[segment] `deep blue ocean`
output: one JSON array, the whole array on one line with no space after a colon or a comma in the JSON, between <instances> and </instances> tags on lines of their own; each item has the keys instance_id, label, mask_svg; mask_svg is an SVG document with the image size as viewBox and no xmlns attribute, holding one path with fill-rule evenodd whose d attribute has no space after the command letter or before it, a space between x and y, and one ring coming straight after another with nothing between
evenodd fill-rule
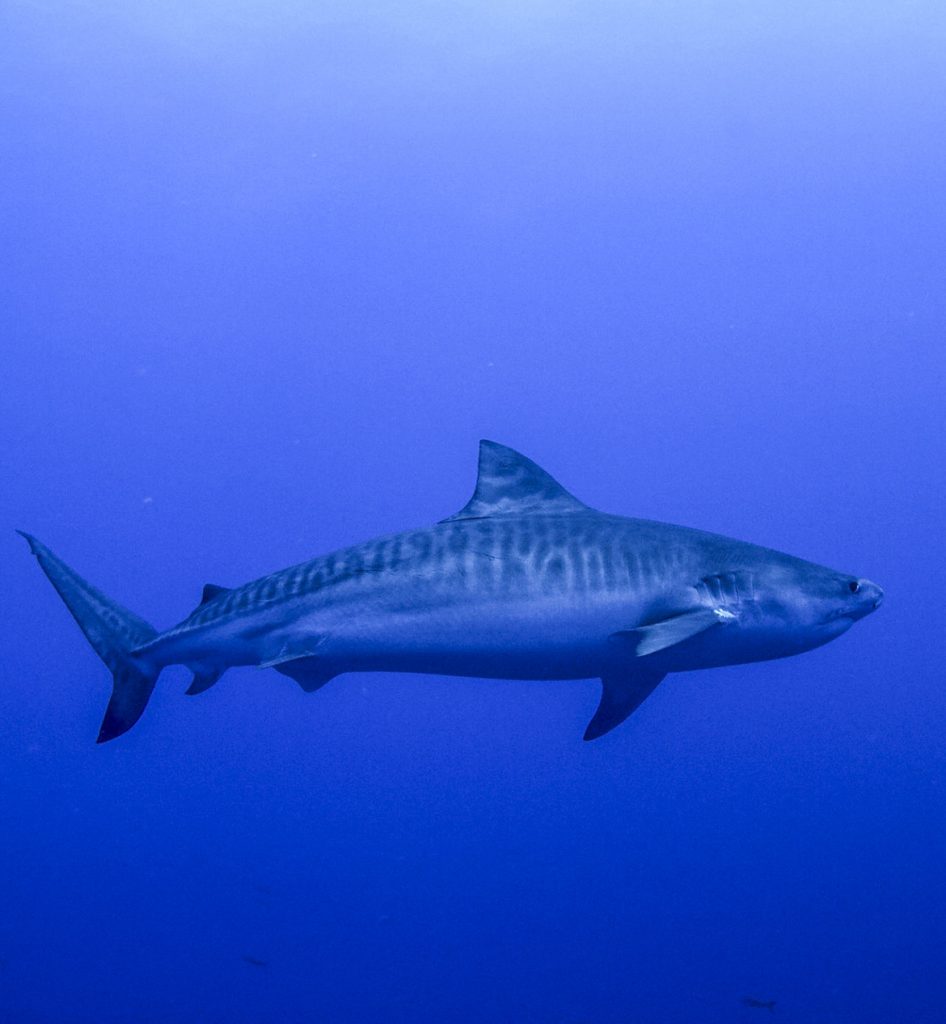
<instances>
[{"instance_id":1,"label":"deep blue ocean","mask_svg":"<svg viewBox=\"0 0 946 1024\"><path fill-rule=\"evenodd\" d=\"M0 661L0 1023L32 1024L939 1024L946 1020L946 695L944 691L946 328L946 7L928 0L898 2L393 2L9 0L0 13L0 546L3 655ZM208 582L230 586L372 536L432 523L457 511L472 494L480 437L520 448L594 508L718 531L878 581L886 605L833 644L793 659L670 676L627 723L593 744L581 739L598 699L598 682L512 682L414 675L348 674L310 696L275 672L235 668L208 694L186 698L187 670L167 669L140 724L114 743L94 744L111 680L13 528L33 532L106 593L163 629L186 616Z\"/></svg>"}]
</instances>

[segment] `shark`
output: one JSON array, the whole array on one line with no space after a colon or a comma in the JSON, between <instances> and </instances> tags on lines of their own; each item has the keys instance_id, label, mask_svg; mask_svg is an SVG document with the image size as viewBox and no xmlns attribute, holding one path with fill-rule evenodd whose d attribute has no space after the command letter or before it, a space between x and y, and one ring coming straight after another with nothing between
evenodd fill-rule
<instances>
[{"instance_id":1,"label":"shark","mask_svg":"<svg viewBox=\"0 0 946 1024\"><path fill-rule=\"evenodd\" d=\"M383 671L518 680L601 679L601 700L583 735L587 741L601 737L626 720L670 673L777 659L812 650L838 637L881 605L884 591L873 582L758 545L687 527L599 512L580 501L531 459L502 444L481 440L475 493L461 510L431 526L378 538L321 556L234 588L206 584L198 607L163 633L92 586L33 536L19 531L89 642L112 674L112 690L98 736L100 744L126 733L141 718L162 668L181 663L194 673L187 694L204 693L233 665L272 668L312 693L343 673Z\"/></svg>"}]
</instances>

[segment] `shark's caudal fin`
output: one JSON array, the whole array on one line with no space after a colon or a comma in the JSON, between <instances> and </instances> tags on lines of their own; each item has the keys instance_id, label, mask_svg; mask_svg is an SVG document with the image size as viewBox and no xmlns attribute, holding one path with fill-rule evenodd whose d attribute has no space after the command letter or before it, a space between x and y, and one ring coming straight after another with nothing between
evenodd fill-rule
<instances>
[{"instance_id":1,"label":"shark's caudal fin","mask_svg":"<svg viewBox=\"0 0 946 1024\"><path fill-rule=\"evenodd\" d=\"M150 697L160 670L133 654L134 649L153 639L158 634L150 625L107 597L79 576L46 547L33 537L21 531L17 531L27 540L41 567L61 597L93 648L113 674L113 689L97 739L99 743L115 738L128 730L138 721Z\"/></svg>"}]
</instances>

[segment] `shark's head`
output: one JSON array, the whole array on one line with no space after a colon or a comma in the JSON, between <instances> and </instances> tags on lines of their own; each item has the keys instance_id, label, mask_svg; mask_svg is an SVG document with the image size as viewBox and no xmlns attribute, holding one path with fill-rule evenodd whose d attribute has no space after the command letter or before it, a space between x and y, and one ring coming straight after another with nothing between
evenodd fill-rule
<instances>
[{"instance_id":1,"label":"shark's head","mask_svg":"<svg viewBox=\"0 0 946 1024\"><path fill-rule=\"evenodd\" d=\"M883 600L883 590L874 582L765 549L755 549L755 558L732 570L703 578L697 588L701 605L715 614L722 629L708 631L681 650L674 651L672 670L683 667L698 667L782 658L814 649L843 634L853 623L876 609Z\"/></svg>"},{"instance_id":2,"label":"shark's head","mask_svg":"<svg viewBox=\"0 0 946 1024\"><path fill-rule=\"evenodd\" d=\"M792 558L779 560L771 569L756 576L759 626L771 636L780 636L787 654L813 649L841 635L855 622L877 609L883 601L883 590L872 581Z\"/></svg>"}]
</instances>

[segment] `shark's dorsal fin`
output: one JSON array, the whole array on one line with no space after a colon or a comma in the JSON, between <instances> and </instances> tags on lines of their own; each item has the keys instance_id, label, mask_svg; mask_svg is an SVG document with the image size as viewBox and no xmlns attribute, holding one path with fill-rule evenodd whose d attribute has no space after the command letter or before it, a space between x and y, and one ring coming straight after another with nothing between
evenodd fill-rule
<instances>
[{"instance_id":1,"label":"shark's dorsal fin","mask_svg":"<svg viewBox=\"0 0 946 1024\"><path fill-rule=\"evenodd\" d=\"M537 464L509 447L484 439L480 442L477 484L474 495L462 510L443 522L506 515L573 513L588 511L588 507L573 496Z\"/></svg>"}]
</instances>

